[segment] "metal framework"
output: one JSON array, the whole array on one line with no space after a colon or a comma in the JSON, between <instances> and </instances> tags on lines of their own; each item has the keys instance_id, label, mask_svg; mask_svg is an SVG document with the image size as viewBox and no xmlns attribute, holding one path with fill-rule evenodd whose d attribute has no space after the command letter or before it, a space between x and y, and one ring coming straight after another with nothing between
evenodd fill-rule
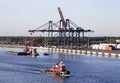
<instances>
[{"instance_id":1,"label":"metal framework","mask_svg":"<svg viewBox=\"0 0 120 83\"><path fill-rule=\"evenodd\" d=\"M65 27L64 29L63 24L61 20L55 23L51 21L50 21L42 26L38 28L33 30L30 30L28 31L32 33L37 32L44 32L48 34L48 39L47 41L49 42L48 46L52 46L52 37L55 37L55 34L53 33L57 33L58 42L58 46L63 47L61 48L65 47L70 48L68 47L75 48L76 45L76 48L82 46L80 45L84 44L84 33L89 32L94 32L91 30L85 30L77 25L75 23L68 19L66 19L66 26L67 30L65 30ZM81 39L82 37L82 41Z\"/></svg>"},{"instance_id":2,"label":"metal framework","mask_svg":"<svg viewBox=\"0 0 120 83\"><path fill-rule=\"evenodd\" d=\"M76 48L81 46L83 42L83 46L84 44L84 33L87 32L93 32L93 31L89 29L90 30L86 30L81 27L80 27L72 21L69 19L64 20L64 18L61 10L59 6L58 9L58 10L61 20L59 20L59 21L55 23L52 21L50 21L39 27L33 30L30 30L28 31L32 33L37 32L44 32L48 33L48 40L46 41L50 42L47 44L50 46L52 46L52 36L53 38L55 34L53 33L57 33L58 42L58 46L64 48L64 47L69 48L74 48L76 45ZM82 41L81 38L81 34L82 36Z\"/></svg>"}]
</instances>

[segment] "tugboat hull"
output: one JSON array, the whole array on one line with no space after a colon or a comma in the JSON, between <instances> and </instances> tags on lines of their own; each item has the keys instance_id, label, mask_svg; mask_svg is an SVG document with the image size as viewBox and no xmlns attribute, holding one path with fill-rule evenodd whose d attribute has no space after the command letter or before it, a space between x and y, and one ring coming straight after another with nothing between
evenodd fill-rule
<instances>
[{"instance_id":1,"label":"tugboat hull","mask_svg":"<svg viewBox=\"0 0 120 83\"><path fill-rule=\"evenodd\" d=\"M7 51L6 53L10 54L21 55L30 55L30 53L19 52L11 51Z\"/></svg>"},{"instance_id":2,"label":"tugboat hull","mask_svg":"<svg viewBox=\"0 0 120 83\"><path fill-rule=\"evenodd\" d=\"M28 56L26 55L30 56L32 54L28 53L20 52L10 51L5 52L8 54L10 54L22 56ZM35 56L38 56L40 54L36 53Z\"/></svg>"},{"instance_id":3,"label":"tugboat hull","mask_svg":"<svg viewBox=\"0 0 120 83\"><path fill-rule=\"evenodd\" d=\"M65 77L70 76L70 71L66 71L56 72L52 72L49 70L44 70L43 72L50 75L55 76L61 76Z\"/></svg>"}]
</instances>

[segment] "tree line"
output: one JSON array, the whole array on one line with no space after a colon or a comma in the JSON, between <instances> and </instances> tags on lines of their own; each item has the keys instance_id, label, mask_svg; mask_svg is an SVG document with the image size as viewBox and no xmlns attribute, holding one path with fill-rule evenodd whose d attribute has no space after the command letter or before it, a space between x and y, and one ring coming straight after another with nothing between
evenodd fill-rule
<instances>
[{"instance_id":1,"label":"tree line","mask_svg":"<svg viewBox=\"0 0 120 83\"><path fill-rule=\"evenodd\" d=\"M16 44L23 45L33 43L32 40L35 39L34 44L34 45L39 46L47 44L56 45L58 45L58 41L61 40L57 37L50 37L52 38L46 37L36 36L32 37L34 36L30 37L32 36L0 36L0 44ZM109 37L105 36L101 37L86 37L88 36L84 37L84 42L82 36L80 39L81 43L87 44L89 41L89 44L106 43L116 43L116 39L120 39L120 37ZM76 38L74 37L74 41L78 38ZM69 39L67 36L66 39ZM66 43L69 41L64 42ZM75 42L72 43L74 44Z\"/></svg>"}]
</instances>

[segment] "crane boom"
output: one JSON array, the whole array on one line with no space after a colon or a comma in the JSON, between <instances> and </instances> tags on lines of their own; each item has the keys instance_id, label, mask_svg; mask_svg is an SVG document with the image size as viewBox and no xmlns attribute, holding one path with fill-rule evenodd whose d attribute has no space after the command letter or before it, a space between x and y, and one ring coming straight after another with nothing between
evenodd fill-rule
<instances>
[{"instance_id":1,"label":"crane boom","mask_svg":"<svg viewBox=\"0 0 120 83\"><path fill-rule=\"evenodd\" d=\"M58 9L58 11L62 22L63 26L65 29L66 31L67 29L66 22L65 21L61 10L59 6Z\"/></svg>"}]
</instances>

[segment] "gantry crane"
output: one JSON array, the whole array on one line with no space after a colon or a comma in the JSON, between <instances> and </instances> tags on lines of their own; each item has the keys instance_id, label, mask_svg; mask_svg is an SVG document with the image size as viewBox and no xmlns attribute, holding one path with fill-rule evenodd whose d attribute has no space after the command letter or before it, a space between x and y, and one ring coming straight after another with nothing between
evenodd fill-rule
<instances>
[{"instance_id":1,"label":"gantry crane","mask_svg":"<svg viewBox=\"0 0 120 83\"><path fill-rule=\"evenodd\" d=\"M56 8L58 9L59 15L61 20L59 22L55 23L51 21L50 21L47 23L38 28L33 30L30 30L28 31L33 33L34 32L47 32L48 33L48 37L50 37L50 33L51 33L51 37L53 37L52 34L53 36L53 32L55 32L59 33L59 39L57 40L61 40L57 43L65 41L64 42L64 44L62 43L61 45L65 45L66 41L66 38L68 38L67 42L69 43L66 45L70 45L71 42L73 46L73 43L75 43L75 44L80 46L80 42L83 42L81 41L80 40L80 35L82 32L83 41L84 43L84 33L87 32L94 32L91 30L86 30L80 27L70 20L68 19L65 20L62 12L60 7ZM77 37L76 43L74 42L75 40L74 39L75 35L73 34L76 34L76 39ZM45 26L44 27L47 25L48 25L47 28L45 28L41 29L41 27ZM53 28L53 26L54 26L57 25L57 29ZM69 34L69 38L67 37L66 36L67 33L69 33L68 36ZM50 40L53 41L51 39L53 38L49 39L48 38L48 42ZM58 23L60 24L57 24Z\"/></svg>"}]
</instances>

